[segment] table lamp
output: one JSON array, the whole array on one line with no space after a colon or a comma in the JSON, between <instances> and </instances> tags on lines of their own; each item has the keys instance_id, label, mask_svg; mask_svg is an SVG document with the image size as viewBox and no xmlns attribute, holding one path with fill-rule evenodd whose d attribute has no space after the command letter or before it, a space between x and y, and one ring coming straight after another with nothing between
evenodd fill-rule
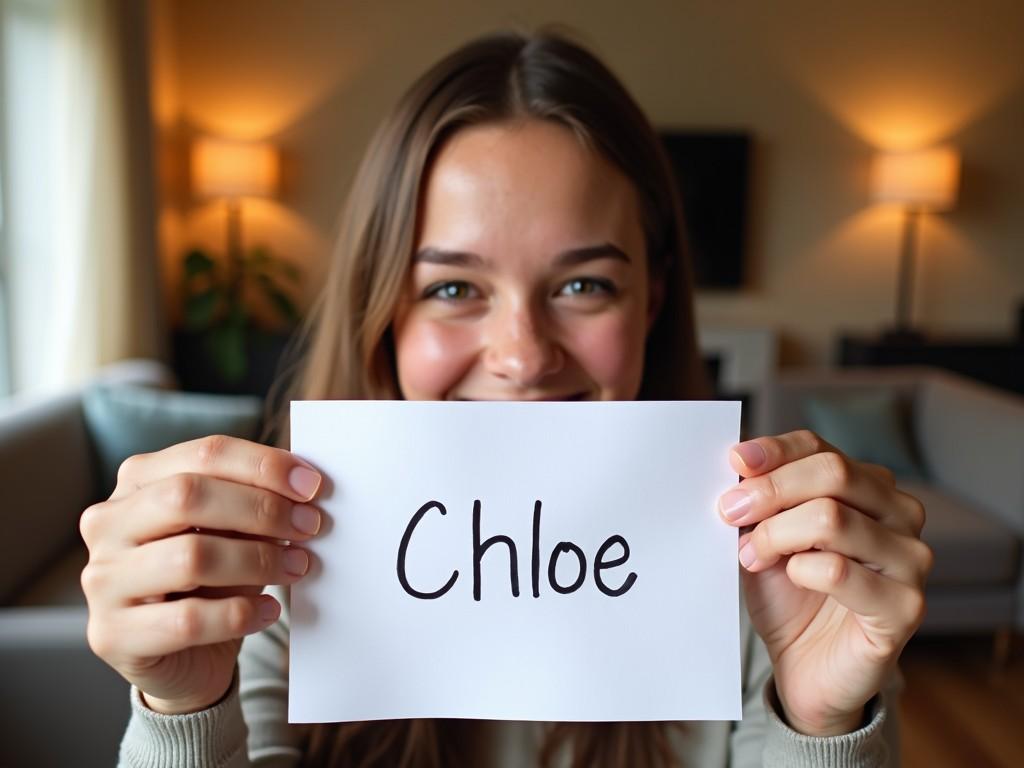
<instances>
[{"instance_id":1,"label":"table lamp","mask_svg":"<svg viewBox=\"0 0 1024 768\"><path fill-rule=\"evenodd\" d=\"M241 201L243 197L269 197L275 193L278 181L279 161L277 149L267 142L244 142L202 137L193 144L191 155L191 174L193 190L197 197L208 199L225 199L228 216L227 239L227 257L229 268L238 276L242 255L242 216Z\"/></svg>"},{"instance_id":2,"label":"table lamp","mask_svg":"<svg viewBox=\"0 0 1024 768\"><path fill-rule=\"evenodd\" d=\"M960 167L959 154L949 146L919 151L880 153L875 157L872 170L872 197L875 202L899 204L903 208L904 216L897 299L895 328L885 335L890 338L909 341L921 339L920 334L912 329L911 318L912 289L918 221L922 213L950 210L955 203Z\"/></svg>"}]
</instances>

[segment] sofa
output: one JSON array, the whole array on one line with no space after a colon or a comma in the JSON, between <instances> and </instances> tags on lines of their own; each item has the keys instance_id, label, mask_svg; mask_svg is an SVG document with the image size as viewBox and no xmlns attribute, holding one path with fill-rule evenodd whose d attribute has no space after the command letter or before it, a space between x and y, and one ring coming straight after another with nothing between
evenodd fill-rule
<instances>
[{"instance_id":1,"label":"sofa","mask_svg":"<svg viewBox=\"0 0 1024 768\"><path fill-rule=\"evenodd\" d=\"M892 427L903 428L920 470L916 478L898 478L899 487L923 501L927 517L922 536L936 554L927 589L927 612L920 633L995 632L1005 649L1012 632L1024 629L1024 438L1024 398L945 371L925 367L782 370L768 383L758 400L757 431L771 435L814 426L815 403L872 402L865 397L888 397L904 406L905 424ZM850 411L851 418L871 420L871 412Z\"/></svg>"},{"instance_id":2,"label":"sofa","mask_svg":"<svg viewBox=\"0 0 1024 768\"><path fill-rule=\"evenodd\" d=\"M5 690L0 698L0 766L113 766L129 712L128 684L90 652L85 637L87 613L78 578L88 558L78 532L78 518L87 505L107 497L119 458L144 450L155 450L191 436L221 432L253 437L261 408L258 399L176 393L172 375L163 365L149 361L130 361L112 366L79 390L37 401L8 404L0 414L0 481L4 490L1 510L7 535L0 540L0 662ZM909 425L928 479L903 485L923 500L930 515L923 535L937 554L929 589L929 612L922 631L990 631L1024 627L1024 610L1021 541L1024 536L1024 412L1024 401L956 376L926 369L857 371L783 371L757 396L756 433L774 434L808 426L804 405L815 394L844 395L878 391L895 392L909 406ZM164 412L176 409L189 413L188 423L167 425Z\"/></svg>"},{"instance_id":3,"label":"sofa","mask_svg":"<svg viewBox=\"0 0 1024 768\"><path fill-rule=\"evenodd\" d=\"M89 556L78 531L78 518L86 507L109 496L118 462L134 451L155 450L180 440L216 432L231 432L250 438L258 433L261 404L257 398L202 395L177 391L171 371L156 361L134 360L114 364L77 390L44 398L7 402L0 413L0 480L5 537L0 538L0 667L3 677L3 693L0 697L0 766L110 766L116 764L118 747L129 715L128 683L91 652L86 641L87 610L79 579Z\"/></svg>"}]
</instances>

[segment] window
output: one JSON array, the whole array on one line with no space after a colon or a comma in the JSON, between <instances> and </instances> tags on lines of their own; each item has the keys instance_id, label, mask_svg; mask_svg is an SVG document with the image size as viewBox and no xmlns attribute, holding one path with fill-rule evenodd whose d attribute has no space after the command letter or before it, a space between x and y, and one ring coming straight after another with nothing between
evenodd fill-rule
<instances>
[{"instance_id":1,"label":"window","mask_svg":"<svg viewBox=\"0 0 1024 768\"><path fill-rule=\"evenodd\" d=\"M35 389L47 372L42 355L46 347L47 316L54 311L49 297L59 268L55 261L52 212L57 177L52 149L55 132L54 75L57 44L57 3L53 0L0 0L0 201L0 395Z\"/></svg>"}]
</instances>

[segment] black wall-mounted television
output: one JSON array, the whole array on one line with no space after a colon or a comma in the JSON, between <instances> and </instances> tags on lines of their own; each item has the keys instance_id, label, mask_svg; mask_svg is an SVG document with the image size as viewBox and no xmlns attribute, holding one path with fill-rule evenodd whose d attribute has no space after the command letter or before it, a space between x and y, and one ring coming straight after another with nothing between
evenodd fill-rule
<instances>
[{"instance_id":1,"label":"black wall-mounted television","mask_svg":"<svg viewBox=\"0 0 1024 768\"><path fill-rule=\"evenodd\" d=\"M660 130L659 134L672 165L681 197L689 245L693 260L697 288L734 289L742 287L745 279L745 255L747 235L747 217L751 137L745 132L700 132Z\"/></svg>"}]
</instances>

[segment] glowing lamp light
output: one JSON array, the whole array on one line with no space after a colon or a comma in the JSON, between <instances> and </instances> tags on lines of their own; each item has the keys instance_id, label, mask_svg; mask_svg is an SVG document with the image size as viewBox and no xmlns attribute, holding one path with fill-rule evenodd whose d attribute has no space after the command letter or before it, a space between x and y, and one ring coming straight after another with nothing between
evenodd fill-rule
<instances>
[{"instance_id":1,"label":"glowing lamp light","mask_svg":"<svg viewBox=\"0 0 1024 768\"><path fill-rule=\"evenodd\" d=\"M225 199L227 211L227 256L230 268L235 275L241 274L242 246L242 198L271 196L276 192L279 170L279 163L277 149L269 143L242 142L202 137L193 144L191 152L191 171L193 191L198 198Z\"/></svg>"},{"instance_id":2,"label":"glowing lamp light","mask_svg":"<svg viewBox=\"0 0 1024 768\"><path fill-rule=\"evenodd\" d=\"M279 160L276 148L268 143L240 142L208 138L201 138L193 146L191 156L191 166L193 189L197 196L204 198L237 198L249 196L272 196L276 191L279 173Z\"/></svg>"},{"instance_id":3,"label":"glowing lamp light","mask_svg":"<svg viewBox=\"0 0 1024 768\"><path fill-rule=\"evenodd\" d=\"M876 202L897 203L918 211L941 211L951 209L955 203L960 171L960 157L953 148L943 147L913 152L885 153L876 156L872 170L872 197Z\"/></svg>"},{"instance_id":4,"label":"glowing lamp light","mask_svg":"<svg viewBox=\"0 0 1024 768\"><path fill-rule=\"evenodd\" d=\"M950 210L955 204L960 173L960 159L957 151L947 146L919 151L880 154L875 157L871 171L871 192L874 202L899 204L903 209L903 231L897 294L895 327L887 335L891 340L916 344L923 336L912 327L912 294L918 222L922 213Z\"/></svg>"}]
</instances>

